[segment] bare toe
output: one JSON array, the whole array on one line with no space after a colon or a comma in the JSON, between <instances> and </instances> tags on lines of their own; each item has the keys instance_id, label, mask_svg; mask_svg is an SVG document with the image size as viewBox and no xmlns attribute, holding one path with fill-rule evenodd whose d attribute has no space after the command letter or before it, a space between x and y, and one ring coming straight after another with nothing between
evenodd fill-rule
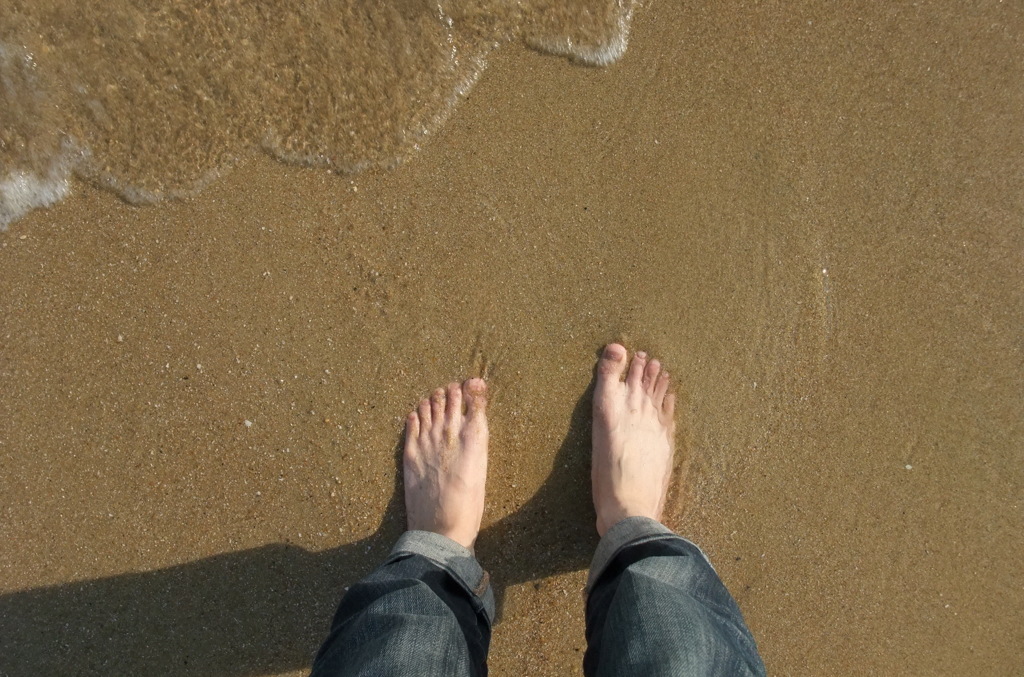
<instances>
[{"instance_id":1,"label":"bare toe","mask_svg":"<svg viewBox=\"0 0 1024 677\"><path fill-rule=\"evenodd\" d=\"M598 363L597 371L599 383L602 379L610 381L616 382L620 379L625 367L626 363L627 350L621 344L613 343L606 346Z\"/></svg>"},{"instance_id":2,"label":"bare toe","mask_svg":"<svg viewBox=\"0 0 1024 677\"><path fill-rule=\"evenodd\" d=\"M631 363L626 381L630 389L637 390L642 387L643 374L646 366L647 356L645 352L640 351L635 354Z\"/></svg>"},{"instance_id":3,"label":"bare toe","mask_svg":"<svg viewBox=\"0 0 1024 677\"><path fill-rule=\"evenodd\" d=\"M661 419L664 424L674 426L675 394L670 392L665 395L661 410Z\"/></svg>"},{"instance_id":4,"label":"bare toe","mask_svg":"<svg viewBox=\"0 0 1024 677\"><path fill-rule=\"evenodd\" d=\"M667 392L670 380L669 373L663 370L660 373L654 386L652 398L656 408L661 409L663 405L664 399Z\"/></svg>"},{"instance_id":5,"label":"bare toe","mask_svg":"<svg viewBox=\"0 0 1024 677\"><path fill-rule=\"evenodd\" d=\"M447 422L452 425L457 425L461 422L463 414L463 404L461 384L454 382L448 385L446 410L445 414Z\"/></svg>"},{"instance_id":6,"label":"bare toe","mask_svg":"<svg viewBox=\"0 0 1024 677\"><path fill-rule=\"evenodd\" d=\"M599 360L596 371L596 381L593 399L593 411L595 416L607 418L616 407L622 388L621 378L628 362L626 349L621 344L613 343L605 347Z\"/></svg>"},{"instance_id":7,"label":"bare toe","mask_svg":"<svg viewBox=\"0 0 1024 677\"><path fill-rule=\"evenodd\" d=\"M420 421L417 411L413 410L406 418L406 450L409 451L411 443L419 437L420 429Z\"/></svg>"},{"instance_id":8,"label":"bare toe","mask_svg":"<svg viewBox=\"0 0 1024 677\"><path fill-rule=\"evenodd\" d=\"M445 404L446 398L444 389L438 388L431 394L430 401L430 407L432 423L432 430L439 430L443 427Z\"/></svg>"},{"instance_id":9,"label":"bare toe","mask_svg":"<svg viewBox=\"0 0 1024 677\"><path fill-rule=\"evenodd\" d=\"M656 359L652 359L646 366L643 377L643 386L645 391L652 395L653 395L654 391L661 368L661 363Z\"/></svg>"},{"instance_id":10,"label":"bare toe","mask_svg":"<svg viewBox=\"0 0 1024 677\"><path fill-rule=\"evenodd\" d=\"M484 414L486 410L487 402L487 387L485 381L479 378L474 378L466 381L463 386L463 394L465 398L469 417L473 419Z\"/></svg>"},{"instance_id":11,"label":"bare toe","mask_svg":"<svg viewBox=\"0 0 1024 677\"><path fill-rule=\"evenodd\" d=\"M432 424L431 405L429 399L422 399L418 406L418 416L420 421L420 425L419 429L421 433L429 433Z\"/></svg>"}]
</instances>

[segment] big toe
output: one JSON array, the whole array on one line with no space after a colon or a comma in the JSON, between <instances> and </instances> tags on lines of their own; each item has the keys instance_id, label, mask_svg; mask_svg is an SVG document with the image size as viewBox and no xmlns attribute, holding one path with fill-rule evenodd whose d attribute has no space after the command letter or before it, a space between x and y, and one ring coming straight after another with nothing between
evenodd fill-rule
<instances>
[{"instance_id":1,"label":"big toe","mask_svg":"<svg viewBox=\"0 0 1024 677\"><path fill-rule=\"evenodd\" d=\"M463 395L465 399L468 416L472 419L485 414L487 403L487 387L485 381L479 378L474 378L466 381L463 385Z\"/></svg>"},{"instance_id":2,"label":"big toe","mask_svg":"<svg viewBox=\"0 0 1024 677\"><path fill-rule=\"evenodd\" d=\"M616 343L611 343L605 347L599 360L597 370L599 380L608 380L614 382L618 381L625 368L627 352L626 348L620 344Z\"/></svg>"}]
</instances>

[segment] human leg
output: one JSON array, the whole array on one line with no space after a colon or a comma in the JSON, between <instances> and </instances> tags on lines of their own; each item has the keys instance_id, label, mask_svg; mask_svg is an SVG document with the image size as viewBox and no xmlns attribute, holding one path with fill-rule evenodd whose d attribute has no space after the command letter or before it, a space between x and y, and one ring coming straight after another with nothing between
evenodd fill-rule
<instances>
[{"instance_id":1,"label":"human leg","mask_svg":"<svg viewBox=\"0 0 1024 677\"><path fill-rule=\"evenodd\" d=\"M482 517L487 453L486 387L480 378L435 391L407 418L403 473L409 530L400 539L383 565L347 591L333 620L330 634L315 659L312 674L316 677L363 675L487 675L486 660L495 603L487 576L472 553Z\"/></svg>"},{"instance_id":2,"label":"human leg","mask_svg":"<svg viewBox=\"0 0 1024 677\"><path fill-rule=\"evenodd\" d=\"M592 479L598 531L602 538L591 566L586 613L588 649L583 663L586 675L764 675L764 668L752 637L738 608L700 548L659 524L672 467L674 424L674 398L668 389L670 379L658 362L639 352L629 365L625 381L620 380L628 362L625 348L614 343L606 348L600 360L594 398L594 419Z\"/></svg>"},{"instance_id":3,"label":"human leg","mask_svg":"<svg viewBox=\"0 0 1024 677\"><path fill-rule=\"evenodd\" d=\"M764 669L755 644L737 605L698 546L676 535L656 521L643 517L630 517L613 526L602 539L591 568L586 614L588 648L584 660L584 672L589 676L764 675Z\"/></svg>"}]
</instances>

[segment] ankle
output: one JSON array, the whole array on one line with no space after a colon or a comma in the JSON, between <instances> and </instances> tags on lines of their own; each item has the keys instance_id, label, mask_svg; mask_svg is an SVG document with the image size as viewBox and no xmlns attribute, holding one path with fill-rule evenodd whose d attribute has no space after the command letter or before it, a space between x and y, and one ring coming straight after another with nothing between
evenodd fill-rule
<instances>
[{"instance_id":1,"label":"ankle","mask_svg":"<svg viewBox=\"0 0 1024 677\"><path fill-rule=\"evenodd\" d=\"M613 527L620 522L631 517L643 517L660 522L661 515L649 510L635 509L631 509L624 507L617 507L616 509L608 510L603 510L597 515L596 526L599 536L602 537Z\"/></svg>"}]
</instances>

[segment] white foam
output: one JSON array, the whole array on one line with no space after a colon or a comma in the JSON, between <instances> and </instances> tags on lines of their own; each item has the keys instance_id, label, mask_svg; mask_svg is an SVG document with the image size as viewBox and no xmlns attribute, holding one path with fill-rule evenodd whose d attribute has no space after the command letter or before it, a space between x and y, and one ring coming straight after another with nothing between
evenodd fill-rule
<instances>
[{"instance_id":1,"label":"white foam","mask_svg":"<svg viewBox=\"0 0 1024 677\"><path fill-rule=\"evenodd\" d=\"M625 52L628 44L629 33L634 7L634 0L618 0L620 12L616 21L615 31L604 44L582 44L575 41L570 37L535 34L525 36L525 40L529 46L540 51L569 58L570 60L592 66L606 66L619 60Z\"/></svg>"},{"instance_id":2,"label":"white foam","mask_svg":"<svg viewBox=\"0 0 1024 677\"><path fill-rule=\"evenodd\" d=\"M9 224L19 219L33 209L49 207L66 197L70 192L70 183L67 171L55 167L48 176L43 177L23 171L12 171L0 180L0 232L5 231Z\"/></svg>"},{"instance_id":3,"label":"white foam","mask_svg":"<svg viewBox=\"0 0 1024 677\"><path fill-rule=\"evenodd\" d=\"M48 169L41 175L22 169L0 166L0 232L5 231L10 224L34 209L51 206L68 195L70 191L68 162L71 158L71 144L66 142L56 157L52 158ZM25 49L0 43L0 84L3 88L1 101L17 100L24 103L26 111L35 112L34 107L39 104L41 95L37 88L35 73L36 63L32 54ZM10 156L6 152L1 158Z\"/></svg>"},{"instance_id":4,"label":"white foam","mask_svg":"<svg viewBox=\"0 0 1024 677\"><path fill-rule=\"evenodd\" d=\"M72 174L92 184L115 192L132 204L148 204L164 199L192 196L221 173L221 167L211 168L191 186L151 190L129 184L113 171L99 168L90 158L88 149L78 141L64 136L49 168L32 172L23 168L31 165L18 158L12 158L12 164L0 163L0 232L6 231L9 225L35 209L51 207L71 193ZM461 48L453 17L445 12L444 3L438 3L438 19L445 31L450 52L447 68L450 79L447 95L413 118L413 127L402 132L405 144L398 155L390 157L341 160L324 152L303 154L288 150L272 129L267 131L261 146L272 155L287 162L357 172L373 167L393 168L401 162L409 148L414 151L442 125L461 99L470 91L485 69L487 57L500 41L483 44L474 39ZM531 47L587 65L604 66L619 60L626 51L634 8L649 0L595 0L614 13L614 23L601 37L580 39L588 33L580 27L567 26L568 35L555 28L522 36ZM52 103L38 88L35 58L25 49L0 42L0 85L5 98L25 102L24 108L31 113L34 106L48 106Z\"/></svg>"}]
</instances>

